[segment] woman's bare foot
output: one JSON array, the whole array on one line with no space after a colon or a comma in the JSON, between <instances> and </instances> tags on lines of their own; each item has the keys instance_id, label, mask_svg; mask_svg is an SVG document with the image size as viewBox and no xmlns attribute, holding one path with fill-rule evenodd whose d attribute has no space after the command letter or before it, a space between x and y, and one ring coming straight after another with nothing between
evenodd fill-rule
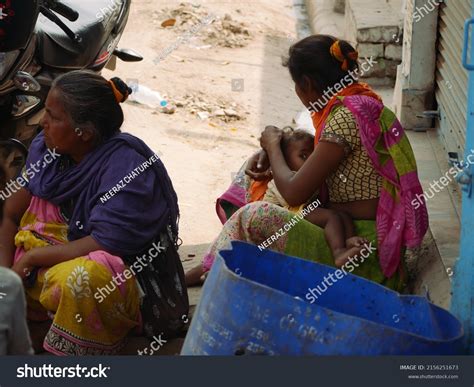
<instances>
[{"instance_id":1,"label":"woman's bare foot","mask_svg":"<svg viewBox=\"0 0 474 387\"><path fill-rule=\"evenodd\" d=\"M199 286L203 284L207 276L207 273L205 272L202 264L201 264L193 268L192 269L185 273L185 280L187 287Z\"/></svg>"},{"instance_id":2,"label":"woman's bare foot","mask_svg":"<svg viewBox=\"0 0 474 387\"><path fill-rule=\"evenodd\" d=\"M336 267L341 267L351 259L349 258L353 258L359 255L364 246L362 245L360 246L359 246L343 249L338 250L334 255L335 255L335 263Z\"/></svg>"},{"instance_id":3,"label":"woman's bare foot","mask_svg":"<svg viewBox=\"0 0 474 387\"><path fill-rule=\"evenodd\" d=\"M348 248L357 247L361 247L365 244L367 244L370 242L365 238L357 236L353 236L355 237L348 238L346 241L346 247Z\"/></svg>"}]
</instances>

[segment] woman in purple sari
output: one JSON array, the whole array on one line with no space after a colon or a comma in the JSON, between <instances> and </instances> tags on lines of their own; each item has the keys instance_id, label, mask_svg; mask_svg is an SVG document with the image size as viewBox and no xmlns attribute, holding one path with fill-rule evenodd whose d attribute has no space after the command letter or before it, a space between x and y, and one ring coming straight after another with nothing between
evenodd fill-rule
<instances>
[{"instance_id":1,"label":"woman in purple sari","mask_svg":"<svg viewBox=\"0 0 474 387\"><path fill-rule=\"evenodd\" d=\"M28 319L39 321L49 321L50 325L43 343L44 349L52 353L69 355L114 354L120 351L130 331L143 329L147 336L172 337L183 327L183 316L188 313L188 302L182 266L177 251L179 209L176 194L163 163L142 140L120 131L124 116L119 103L125 101L131 90L118 78L108 81L92 72L74 71L61 76L54 82L46 102L46 113L42 123L43 131L33 140L24 173L15 181L24 187L10 194L5 204L3 221L0 227L0 265L11 266L24 279L28 304Z\"/></svg>"}]
</instances>

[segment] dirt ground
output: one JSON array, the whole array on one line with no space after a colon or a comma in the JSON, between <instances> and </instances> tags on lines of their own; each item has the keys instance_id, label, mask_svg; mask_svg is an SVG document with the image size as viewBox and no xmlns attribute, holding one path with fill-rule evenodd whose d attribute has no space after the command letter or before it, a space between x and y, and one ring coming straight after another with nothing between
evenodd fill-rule
<instances>
[{"instance_id":1,"label":"dirt ground","mask_svg":"<svg viewBox=\"0 0 474 387\"><path fill-rule=\"evenodd\" d=\"M181 236L183 243L181 255L187 269L200 261L205 249L218 234L222 226L215 213L215 200L229 185L232 174L238 171L244 160L258 148L258 135L266 125L288 125L303 108L295 93L288 71L281 63L291 44L297 37L298 17L290 0L227 1L195 1L183 8L178 1L133 0L128 24L119 46L136 50L144 56L144 61L136 63L126 63L118 61L116 71L104 71L105 77L118 76L132 83L137 82L159 92L166 97L169 106L179 104L173 114L162 113L160 108L154 109L128 101L124 106L126 117L125 130L143 139L153 150L160 152L178 193L181 212ZM190 35L208 14L218 17L211 25L203 25L195 36L179 45L183 38ZM174 27L161 27L161 23L177 13ZM191 101L190 94L201 95L203 101ZM207 119L205 113L208 106L215 115ZM190 291L192 303L197 301L197 293ZM223 106L231 115L221 116ZM156 63L160 56L165 58ZM173 48L177 49L165 56ZM232 116L236 112L239 117ZM218 44L234 46L227 47Z\"/></svg>"}]
</instances>

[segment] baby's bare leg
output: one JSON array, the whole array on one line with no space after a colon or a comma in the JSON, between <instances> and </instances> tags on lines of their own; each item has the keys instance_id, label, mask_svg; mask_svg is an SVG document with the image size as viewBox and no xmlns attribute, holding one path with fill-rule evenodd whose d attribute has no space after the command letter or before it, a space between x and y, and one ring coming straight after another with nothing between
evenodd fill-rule
<instances>
[{"instance_id":1,"label":"baby's bare leg","mask_svg":"<svg viewBox=\"0 0 474 387\"><path fill-rule=\"evenodd\" d=\"M345 233L345 245L347 248L364 246L363 245L368 242L369 241L365 238L357 236L355 230L355 226L353 220L350 215L343 211L337 211L343 221L344 225Z\"/></svg>"},{"instance_id":2,"label":"baby's bare leg","mask_svg":"<svg viewBox=\"0 0 474 387\"><path fill-rule=\"evenodd\" d=\"M335 253L345 249L346 245L345 244L345 232L344 223L342 218L337 211L321 208L317 208L308 215L307 215L305 219L318 226L324 228L325 238L333 254L336 255Z\"/></svg>"},{"instance_id":3,"label":"baby's bare leg","mask_svg":"<svg viewBox=\"0 0 474 387\"><path fill-rule=\"evenodd\" d=\"M352 220L348 215L341 212L328 209L318 208L307 215L305 219L318 226L324 228L325 236L327 242L332 252L337 267L343 266L350 258L358 254L362 248L362 245L354 246L347 246L346 243L347 235L354 234L355 232ZM345 230L347 226L349 230Z\"/></svg>"}]
</instances>

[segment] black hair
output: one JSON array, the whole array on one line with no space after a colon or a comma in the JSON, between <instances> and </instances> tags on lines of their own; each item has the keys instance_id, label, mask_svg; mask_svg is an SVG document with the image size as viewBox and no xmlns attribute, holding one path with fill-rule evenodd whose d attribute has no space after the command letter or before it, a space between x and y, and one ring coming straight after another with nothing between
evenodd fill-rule
<instances>
[{"instance_id":1,"label":"black hair","mask_svg":"<svg viewBox=\"0 0 474 387\"><path fill-rule=\"evenodd\" d=\"M64 74L55 79L51 88L59 91L64 108L70 115L74 126L79 127L89 125L94 130L99 143L106 141L119 132L124 120L123 111L115 95L110 83L103 77L91 71L81 70L76 70ZM113 81L116 88L124 95L128 95L131 90L124 82L114 77Z\"/></svg>"},{"instance_id":2,"label":"black hair","mask_svg":"<svg viewBox=\"0 0 474 387\"><path fill-rule=\"evenodd\" d=\"M338 83L348 75L350 76L350 71L354 71L359 68L357 60L349 57L350 53L357 53L353 46L348 42L329 35L312 35L292 45L289 50L289 56L285 64L289 69L293 81L305 89L307 86L304 79L305 76L311 80L316 90L319 94L323 94L324 91ZM330 51L331 46L338 40L343 56L347 59L348 67L346 71L342 69L342 63L333 56Z\"/></svg>"},{"instance_id":3,"label":"black hair","mask_svg":"<svg viewBox=\"0 0 474 387\"><path fill-rule=\"evenodd\" d=\"M289 155L287 154L290 144L300 141L304 141L311 142L314 146L314 135L306 131L299 129L294 130L290 126L288 130L285 128L280 144L283 153L285 158Z\"/></svg>"}]
</instances>

